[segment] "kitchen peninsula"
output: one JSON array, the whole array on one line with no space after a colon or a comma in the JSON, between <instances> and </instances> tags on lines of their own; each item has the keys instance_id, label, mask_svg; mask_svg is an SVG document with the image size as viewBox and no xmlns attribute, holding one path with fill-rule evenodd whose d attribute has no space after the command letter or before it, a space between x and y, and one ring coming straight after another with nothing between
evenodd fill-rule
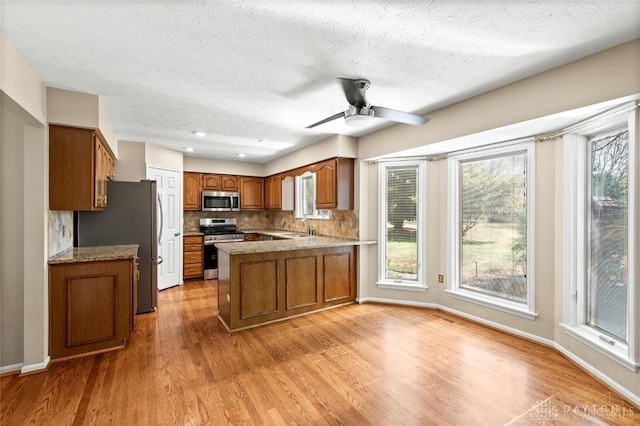
<instances>
[{"instance_id":1,"label":"kitchen peninsula","mask_svg":"<svg viewBox=\"0 0 640 426\"><path fill-rule=\"evenodd\" d=\"M219 276L218 302L219 318L226 328L231 332L311 312L354 302L356 295L356 275L357 245L375 243L370 241L361 241L319 236L309 236L286 233L270 233L283 238L276 240L217 244Z\"/></svg>"}]
</instances>

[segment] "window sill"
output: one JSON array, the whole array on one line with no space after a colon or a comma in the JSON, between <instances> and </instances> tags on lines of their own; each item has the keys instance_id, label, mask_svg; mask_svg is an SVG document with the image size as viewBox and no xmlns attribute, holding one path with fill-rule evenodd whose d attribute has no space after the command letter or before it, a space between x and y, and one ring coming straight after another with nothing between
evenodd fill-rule
<instances>
[{"instance_id":1,"label":"window sill","mask_svg":"<svg viewBox=\"0 0 640 426\"><path fill-rule=\"evenodd\" d=\"M566 324L560 323L567 334L574 338L632 371L636 372L640 367L640 363L634 361L629 358L627 346L622 343L618 342L611 344L604 341L599 337L603 334L586 326L571 326Z\"/></svg>"},{"instance_id":2,"label":"window sill","mask_svg":"<svg viewBox=\"0 0 640 426\"><path fill-rule=\"evenodd\" d=\"M324 216L316 215L307 215L305 216L297 215L296 214L295 219L305 219L324 220L329 220L331 217L328 215Z\"/></svg>"},{"instance_id":3,"label":"window sill","mask_svg":"<svg viewBox=\"0 0 640 426\"><path fill-rule=\"evenodd\" d=\"M460 290L445 290L449 295L456 298L484 306L521 317L531 320L535 320L537 318L538 314L527 309L528 308L524 305L513 303L477 293Z\"/></svg>"},{"instance_id":4,"label":"window sill","mask_svg":"<svg viewBox=\"0 0 640 426\"><path fill-rule=\"evenodd\" d=\"M375 284L380 288L400 290L408 291L427 292L428 286L416 283L405 282L383 281L379 281Z\"/></svg>"}]
</instances>

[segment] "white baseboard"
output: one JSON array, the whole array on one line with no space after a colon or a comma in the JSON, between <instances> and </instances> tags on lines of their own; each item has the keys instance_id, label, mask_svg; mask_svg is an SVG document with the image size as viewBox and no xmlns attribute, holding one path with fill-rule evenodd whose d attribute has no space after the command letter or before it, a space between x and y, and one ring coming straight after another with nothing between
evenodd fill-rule
<instances>
[{"instance_id":1,"label":"white baseboard","mask_svg":"<svg viewBox=\"0 0 640 426\"><path fill-rule=\"evenodd\" d=\"M605 375L599 370L594 367L590 364L578 357L568 350L559 344L555 343L553 347L565 356L577 364L582 368L621 394L637 406L640 407L640 397L622 386L617 382Z\"/></svg>"},{"instance_id":2,"label":"white baseboard","mask_svg":"<svg viewBox=\"0 0 640 426\"><path fill-rule=\"evenodd\" d=\"M43 362L34 364L24 365L21 369L21 374L25 374L37 372L46 370L47 367L50 361L50 357L48 355Z\"/></svg>"},{"instance_id":3,"label":"white baseboard","mask_svg":"<svg viewBox=\"0 0 640 426\"><path fill-rule=\"evenodd\" d=\"M24 365L23 363L19 363L19 364L8 365L6 366L0 367L0 374L10 373L15 372L19 372L23 366Z\"/></svg>"},{"instance_id":4,"label":"white baseboard","mask_svg":"<svg viewBox=\"0 0 640 426\"><path fill-rule=\"evenodd\" d=\"M400 301L392 299L370 297L366 297L355 301L359 303L365 303L369 302L425 308L440 310L504 332L553 348L557 350L579 366L603 382L622 395L635 405L640 407L640 397L627 389L608 376L554 341L538 336L510 327L453 309L432 303L405 301Z\"/></svg>"},{"instance_id":5,"label":"white baseboard","mask_svg":"<svg viewBox=\"0 0 640 426\"><path fill-rule=\"evenodd\" d=\"M398 305L416 307L435 309L439 309L439 305L431 303L418 302L408 301L402 301L390 299L371 297L362 298L356 299L356 303L368 303L366 302L394 305Z\"/></svg>"}]
</instances>

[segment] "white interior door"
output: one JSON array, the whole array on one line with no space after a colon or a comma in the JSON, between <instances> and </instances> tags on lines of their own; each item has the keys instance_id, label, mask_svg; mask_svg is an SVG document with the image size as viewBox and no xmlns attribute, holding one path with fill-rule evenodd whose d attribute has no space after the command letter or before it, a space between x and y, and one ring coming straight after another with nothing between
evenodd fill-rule
<instances>
[{"instance_id":1,"label":"white interior door","mask_svg":"<svg viewBox=\"0 0 640 426\"><path fill-rule=\"evenodd\" d=\"M162 226L161 237L158 242L158 254L164 260L158 266L158 289L162 290L180 284L181 248L181 219L180 221L181 177L178 171L149 166L147 170L147 178L157 182L157 191L159 204L158 209L158 227Z\"/></svg>"}]
</instances>

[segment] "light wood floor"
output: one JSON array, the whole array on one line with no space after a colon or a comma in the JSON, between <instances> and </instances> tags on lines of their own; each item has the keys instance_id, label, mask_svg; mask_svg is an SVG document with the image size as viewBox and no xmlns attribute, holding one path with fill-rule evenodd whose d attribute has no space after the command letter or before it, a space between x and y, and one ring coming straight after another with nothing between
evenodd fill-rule
<instances>
[{"instance_id":1,"label":"light wood floor","mask_svg":"<svg viewBox=\"0 0 640 426\"><path fill-rule=\"evenodd\" d=\"M158 312L137 317L136 331L126 349L52 364L47 372L23 377L9 376L1 378L1 424L92 425L309 424L448 425L553 424L640 424L640 412L553 350L437 311L371 304L346 306L229 335L216 320L216 281L197 281L160 292Z\"/></svg>"}]
</instances>

